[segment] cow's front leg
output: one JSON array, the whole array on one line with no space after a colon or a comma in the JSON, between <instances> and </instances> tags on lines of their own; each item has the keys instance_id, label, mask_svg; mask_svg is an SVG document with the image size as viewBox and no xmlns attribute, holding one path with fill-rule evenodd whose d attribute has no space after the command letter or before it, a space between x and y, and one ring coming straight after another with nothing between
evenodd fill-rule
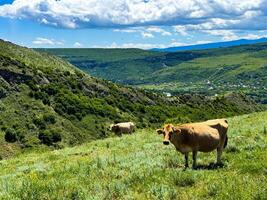
<instances>
[{"instance_id":1,"label":"cow's front leg","mask_svg":"<svg viewBox=\"0 0 267 200\"><path fill-rule=\"evenodd\" d=\"M217 147L217 164L220 165L222 164L221 159L221 157L223 149L219 147L218 149Z\"/></svg>"},{"instance_id":2,"label":"cow's front leg","mask_svg":"<svg viewBox=\"0 0 267 200\"><path fill-rule=\"evenodd\" d=\"M196 169L197 165L197 160L196 162L197 158L197 151L193 151L193 163L192 168L195 169Z\"/></svg>"},{"instance_id":3,"label":"cow's front leg","mask_svg":"<svg viewBox=\"0 0 267 200\"><path fill-rule=\"evenodd\" d=\"M120 138L122 135L122 131L120 129L119 134Z\"/></svg>"},{"instance_id":4,"label":"cow's front leg","mask_svg":"<svg viewBox=\"0 0 267 200\"><path fill-rule=\"evenodd\" d=\"M184 152L185 158L185 168L188 168L189 167L188 160L188 155L189 153L187 151L185 154Z\"/></svg>"}]
</instances>

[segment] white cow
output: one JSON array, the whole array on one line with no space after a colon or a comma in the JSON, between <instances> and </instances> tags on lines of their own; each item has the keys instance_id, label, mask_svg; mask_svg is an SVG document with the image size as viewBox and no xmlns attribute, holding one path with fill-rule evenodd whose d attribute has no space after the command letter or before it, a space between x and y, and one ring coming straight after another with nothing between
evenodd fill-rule
<instances>
[{"instance_id":1,"label":"white cow","mask_svg":"<svg viewBox=\"0 0 267 200\"><path fill-rule=\"evenodd\" d=\"M132 122L122 122L124 123L119 123L110 125L110 130L114 132L115 134L119 135L126 134L130 134L134 132L135 130L135 124Z\"/></svg>"}]
</instances>

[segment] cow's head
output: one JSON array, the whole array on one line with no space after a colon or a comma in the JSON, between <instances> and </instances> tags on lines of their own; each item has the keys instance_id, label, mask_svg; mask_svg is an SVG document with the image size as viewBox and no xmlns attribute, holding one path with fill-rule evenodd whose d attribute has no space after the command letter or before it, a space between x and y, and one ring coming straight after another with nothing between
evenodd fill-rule
<instances>
[{"instance_id":1,"label":"cow's head","mask_svg":"<svg viewBox=\"0 0 267 200\"><path fill-rule=\"evenodd\" d=\"M119 129L119 125L116 125L116 124L112 126L111 131L115 132Z\"/></svg>"},{"instance_id":2,"label":"cow's head","mask_svg":"<svg viewBox=\"0 0 267 200\"><path fill-rule=\"evenodd\" d=\"M109 127L109 131L112 131L112 129L114 125L115 124L111 124Z\"/></svg>"},{"instance_id":3,"label":"cow's head","mask_svg":"<svg viewBox=\"0 0 267 200\"><path fill-rule=\"evenodd\" d=\"M163 142L164 145L169 145L170 142L172 142L173 136L173 134L178 133L182 130L178 129L171 124L169 124L165 125L162 129L157 129L157 133L159 134L163 134L164 137Z\"/></svg>"}]
</instances>

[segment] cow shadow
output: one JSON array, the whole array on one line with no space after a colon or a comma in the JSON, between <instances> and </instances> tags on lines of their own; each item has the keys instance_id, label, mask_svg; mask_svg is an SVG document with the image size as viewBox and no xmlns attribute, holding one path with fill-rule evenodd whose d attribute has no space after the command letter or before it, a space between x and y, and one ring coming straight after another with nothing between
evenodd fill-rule
<instances>
[{"instance_id":1,"label":"cow shadow","mask_svg":"<svg viewBox=\"0 0 267 200\"><path fill-rule=\"evenodd\" d=\"M225 165L222 163L218 164L218 163L211 162L213 163L209 163L208 165L197 165L195 169L194 167L194 170L215 170L221 168L223 168Z\"/></svg>"}]
</instances>

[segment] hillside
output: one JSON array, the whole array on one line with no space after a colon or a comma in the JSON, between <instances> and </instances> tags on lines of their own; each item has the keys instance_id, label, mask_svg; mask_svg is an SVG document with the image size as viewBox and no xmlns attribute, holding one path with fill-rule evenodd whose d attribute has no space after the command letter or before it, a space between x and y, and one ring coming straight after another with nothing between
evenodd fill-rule
<instances>
[{"instance_id":1,"label":"hillside","mask_svg":"<svg viewBox=\"0 0 267 200\"><path fill-rule=\"evenodd\" d=\"M234 47L223 48L193 51L183 51L171 53L165 52L156 52L133 49L60 49L43 49L40 51L45 51L59 56L69 61L76 66L93 76L102 78L126 85L130 85L162 92L169 92L173 94L188 93L198 93L212 96L233 91L241 91L247 94L258 102L267 104L267 66L267 43L261 43L259 44L245 45Z\"/></svg>"},{"instance_id":2,"label":"hillside","mask_svg":"<svg viewBox=\"0 0 267 200\"><path fill-rule=\"evenodd\" d=\"M51 152L24 154L9 160L0 161L0 199L25 199L29 200L44 199L156 199L168 200L173 199L179 200L196 199L216 199L220 200L229 199L255 200L267 198L266 184L267 180L267 134L266 130L267 112L262 112L230 118L229 123L230 127L228 132L229 138L228 144L222 156L224 167L216 169L208 168L208 164L215 160L215 153L198 153L199 170L183 169L184 158L181 154L177 153L172 145L166 146L162 145L162 136L156 134L155 130L140 130L136 134L97 141L73 148L68 148Z\"/></svg>"},{"instance_id":3,"label":"hillside","mask_svg":"<svg viewBox=\"0 0 267 200\"><path fill-rule=\"evenodd\" d=\"M142 90L120 86L107 81L94 78L84 73L68 63L56 57L41 53L0 40L0 146L0 158L4 158L15 154L21 151L38 147L45 148L59 148L76 145L84 142L107 137L111 134L107 129L111 123L131 120L136 123L138 128L154 127L166 120L174 118L178 121L193 121L223 116L229 116L251 112L260 108L243 95L237 94L231 94L213 99L195 95L169 98Z\"/></svg>"}]
</instances>

